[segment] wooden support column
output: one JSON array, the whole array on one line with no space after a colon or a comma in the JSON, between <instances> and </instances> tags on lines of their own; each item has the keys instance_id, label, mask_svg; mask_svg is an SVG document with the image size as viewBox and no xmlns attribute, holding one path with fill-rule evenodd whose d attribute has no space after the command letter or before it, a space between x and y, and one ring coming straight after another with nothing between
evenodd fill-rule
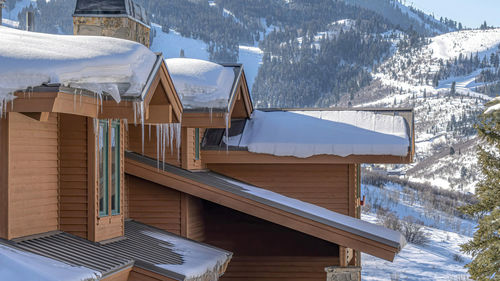
<instances>
[{"instance_id":1,"label":"wooden support column","mask_svg":"<svg viewBox=\"0 0 500 281\"><path fill-rule=\"evenodd\" d=\"M353 249L348 248L340 246L339 247L339 258L340 266L343 267L347 267L351 262L352 259L353 261L354 253Z\"/></svg>"},{"instance_id":2,"label":"wooden support column","mask_svg":"<svg viewBox=\"0 0 500 281\"><path fill-rule=\"evenodd\" d=\"M6 116L0 116L0 238L9 239L8 223L9 205L9 116L10 112L4 115Z\"/></svg>"}]
</instances>

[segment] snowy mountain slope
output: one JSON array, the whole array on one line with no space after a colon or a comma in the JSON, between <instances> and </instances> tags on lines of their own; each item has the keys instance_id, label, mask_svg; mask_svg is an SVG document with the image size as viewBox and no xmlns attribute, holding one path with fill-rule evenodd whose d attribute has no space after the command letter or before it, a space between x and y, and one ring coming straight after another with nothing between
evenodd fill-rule
<instances>
[{"instance_id":1,"label":"snowy mountain slope","mask_svg":"<svg viewBox=\"0 0 500 281\"><path fill-rule=\"evenodd\" d=\"M406 280L410 281L439 280L447 281L454 280L467 280L468 275L464 265L471 259L460 252L459 245L469 240L476 222L460 218L453 215L451 210L446 212L432 205L416 191L398 184L388 183L381 187L363 184L361 194L366 195L367 201L361 219L375 223L380 223L388 213L393 213L401 220L411 217L423 224L421 231L427 239L427 243L420 245L409 243L396 257L393 263L378 259L368 255L362 254L363 279L372 281L381 280Z\"/></svg>"},{"instance_id":2,"label":"snowy mountain slope","mask_svg":"<svg viewBox=\"0 0 500 281\"><path fill-rule=\"evenodd\" d=\"M184 50L185 57L205 60L209 60L210 55L208 51L208 47L206 43L201 40L185 37L174 30L171 30L167 33L163 32L161 26L153 23L152 26L155 36L150 49L156 52L162 52L165 58L176 58L180 56L181 50ZM240 45L238 62L243 64L250 91L257 75L259 67L262 63L263 52L258 47L254 46Z\"/></svg>"},{"instance_id":3,"label":"snowy mountain slope","mask_svg":"<svg viewBox=\"0 0 500 281\"><path fill-rule=\"evenodd\" d=\"M493 55L500 55L500 28L490 30L466 30L444 34L432 38L424 45L405 52L399 50L371 73L380 87L371 90L383 92L374 100L368 102L361 99L356 106L382 106L411 107L415 108L416 150L416 164L406 166L406 176L417 182L428 182L441 187L470 192L474 192L474 185L480 178L475 155L478 142L473 126L477 116L482 110L483 104L492 97L476 91L480 88L500 81L481 82L480 78L483 72L488 70L496 74L496 67L482 63ZM471 71L461 75L454 75L454 68L464 72L455 62L457 57L466 62L477 60L477 66L472 66ZM451 93L452 85L455 85L455 94ZM432 81L438 76L440 81ZM443 74L450 72L450 76Z\"/></svg>"},{"instance_id":4,"label":"snowy mountain slope","mask_svg":"<svg viewBox=\"0 0 500 281\"><path fill-rule=\"evenodd\" d=\"M37 7L36 0L17 0L15 7L13 9L9 10L6 8L2 9L3 11L2 18L18 22L18 15L22 10L22 9L30 6L30 3L33 7Z\"/></svg>"}]
</instances>

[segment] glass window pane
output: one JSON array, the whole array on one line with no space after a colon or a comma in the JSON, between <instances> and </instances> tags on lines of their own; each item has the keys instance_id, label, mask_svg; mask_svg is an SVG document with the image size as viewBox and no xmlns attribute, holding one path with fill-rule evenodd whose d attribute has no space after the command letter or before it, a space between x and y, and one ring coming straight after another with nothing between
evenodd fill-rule
<instances>
[{"instance_id":1,"label":"glass window pane","mask_svg":"<svg viewBox=\"0 0 500 281\"><path fill-rule=\"evenodd\" d=\"M109 214L108 211L108 123L105 121L99 121L98 150L98 160L99 170L98 168L99 176L99 216L106 216Z\"/></svg>"},{"instance_id":2,"label":"glass window pane","mask_svg":"<svg viewBox=\"0 0 500 281\"><path fill-rule=\"evenodd\" d=\"M110 141L112 155L111 156L111 182L112 186L111 195L111 206L112 214L115 215L120 213L120 126L118 122L113 122L111 130L111 143Z\"/></svg>"}]
</instances>

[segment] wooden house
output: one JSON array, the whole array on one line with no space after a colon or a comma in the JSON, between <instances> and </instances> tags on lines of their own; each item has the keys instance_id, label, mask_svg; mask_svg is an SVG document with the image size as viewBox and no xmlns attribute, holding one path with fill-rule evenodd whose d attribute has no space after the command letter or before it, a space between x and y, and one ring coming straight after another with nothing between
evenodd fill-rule
<instances>
[{"instance_id":1,"label":"wooden house","mask_svg":"<svg viewBox=\"0 0 500 281\"><path fill-rule=\"evenodd\" d=\"M0 256L4 247L68 264L74 270L83 267L95 273L95 280L238 280L361 280L361 251L391 262L406 243L402 234L361 220L360 163L411 163L414 151L413 111L409 109L306 110L302 109L279 109L260 111L254 109L242 65L234 64L223 65L189 59L165 60L157 53L146 68L134 63L129 64L147 72L139 88L129 92L138 77L116 78L110 71L109 77L91 76L77 83L71 79L80 72L68 72L64 67L67 83L52 82L16 89L14 101L5 99L0 123ZM75 36L70 39L75 49L86 40L101 39ZM40 72L57 71L42 63L37 65ZM0 53L0 62L9 60L8 53ZM11 71L0 64L0 76ZM91 70L102 71L98 60ZM21 32L27 45L31 35ZM131 44L123 40L102 43ZM134 45L141 51L142 57L152 55ZM0 26L0 33L10 33ZM96 4L108 1L85 1Z\"/></svg>"}]
</instances>

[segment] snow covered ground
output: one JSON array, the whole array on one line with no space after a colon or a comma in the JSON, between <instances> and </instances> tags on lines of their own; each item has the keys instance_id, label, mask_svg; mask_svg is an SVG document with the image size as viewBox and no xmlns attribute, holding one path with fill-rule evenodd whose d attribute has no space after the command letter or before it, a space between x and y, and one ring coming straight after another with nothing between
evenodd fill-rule
<instances>
[{"instance_id":1,"label":"snow covered ground","mask_svg":"<svg viewBox=\"0 0 500 281\"><path fill-rule=\"evenodd\" d=\"M392 263L364 254L362 256L363 280L375 281L390 280L425 281L429 280L458 281L466 281L468 275L464 265L470 261L469 257L460 252L459 245L464 243L470 239L475 222L462 219L432 208L424 202L419 200L418 196L411 196L414 191L408 190L404 191L402 186L395 184L386 184L383 188L367 185L362 185L362 194L366 195L367 203L372 206L378 204L382 207L397 215L399 219L410 216L425 223L422 229L428 239L428 243L424 245L407 244ZM375 208L371 207L369 212L362 213L362 219L374 223L378 222Z\"/></svg>"}]
</instances>

